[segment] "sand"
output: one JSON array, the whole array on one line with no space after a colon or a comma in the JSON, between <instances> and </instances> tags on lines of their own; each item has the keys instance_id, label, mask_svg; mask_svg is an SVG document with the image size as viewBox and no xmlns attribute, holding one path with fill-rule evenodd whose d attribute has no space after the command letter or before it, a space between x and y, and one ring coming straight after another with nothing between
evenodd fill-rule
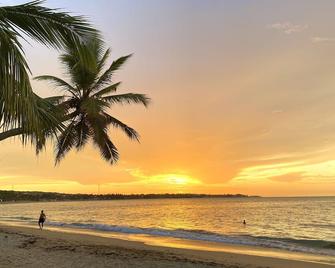
<instances>
[{"instance_id":1,"label":"sand","mask_svg":"<svg viewBox=\"0 0 335 268\"><path fill-rule=\"evenodd\" d=\"M148 245L141 242L129 241L118 239L101 237L92 235L45 230L41 231L36 228L27 227L9 226L0 224L0 267L117 267L136 267L140 268L145 267L186 267L200 267L255 268L265 267L272 268L298 268L335 267L330 265L301 261L291 260L287 260L283 258L278 258L240 254L228 252L220 252L201 250L195 250L165 247Z\"/></svg>"}]
</instances>

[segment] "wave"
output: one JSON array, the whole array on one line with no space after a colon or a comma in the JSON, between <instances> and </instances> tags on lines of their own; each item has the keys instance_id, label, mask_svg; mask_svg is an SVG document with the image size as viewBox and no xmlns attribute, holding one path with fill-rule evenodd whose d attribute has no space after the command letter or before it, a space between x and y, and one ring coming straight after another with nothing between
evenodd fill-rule
<instances>
[{"instance_id":1,"label":"wave","mask_svg":"<svg viewBox=\"0 0 335 268\"><path fill-rule=\"evenodd\" d=\"M324 250L334 250L329 253L332 253L335 257L335 243L334 241L320 240L302 239L286 238L264 237L266 236L250 236L248 237L255 238L260 240L264 240L277 243L285 243L291 246L295 247L300 246L311 249Z\"/></svg>"},{"instance_id":2,"label":"wave","mask_svg":"<svg viewBox=\"0 0 335 268\"><path fill-rule=\"evenodd\" d=\"M64 227L86 229L109 232L128 234L136 234L156 236L176 238L193 240L215 242L243 245L256 246L275 248L293 251L326 255L335 256L335 242L331 241L319 240L295 239L291 238L278 238L262 236L240 235L226 235L199 229L175 229L153 228L144 228L129 226L123 226L102 224L80 223L47 222L49 224L58 227Z\"/></svg>"},{"instance_id":3,"label":"wave","mask_svg":"<svg viewBox=\"0 0 335 268\"><path fill-rule=\"evenodd\" d=\"M4 221L22 222L28 222L26 221L33 222L37 221L36 218L27 217L21 216L16 217L10 216L1 216L0 219Z\"/></svg>"},{"instance_id":4,"label":"wave","mask_svg":"<svg viewBox=\"0 0 335 268\"><path fill-rule=\"evenodd\" d=\"M88 223L78 222L70 223L51 221L47 221L48 225L59 227L85 229L96 231L113 232L113 233L149 235L154 236L167 237L193 240L214 242L243 245L265 247L281 249L292 251L318 254L335 256L335 241L315 240L303 239L283 238L262 236L242 235L227 235L199 229L175 229L153 228L145 228L130 226L108 225L109 224ZM30 223L35 223L36 219L25 217L1 217L1 220L10 221L16 221Z\"/></svg>"},{"instance_id":5,"label":"wave","mask_svg":"<svg viewBox=\"0 0 335 268\"><path fill-rule=\"evenodd\" d=\"M317 224L309 223L307 224L300 224L301 227L313 227L320 228L331 229L335 229L335 224Z\"/></svg>"}]
</instances>

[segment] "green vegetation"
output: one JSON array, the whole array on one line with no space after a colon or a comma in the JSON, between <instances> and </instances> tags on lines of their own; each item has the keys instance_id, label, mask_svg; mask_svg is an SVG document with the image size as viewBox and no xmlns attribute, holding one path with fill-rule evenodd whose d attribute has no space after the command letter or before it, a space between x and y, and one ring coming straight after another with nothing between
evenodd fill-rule
<instances>
[{"instance_id":1,"label":"green vegetation","mask_svg":"<svg viewBox=\"0 0 335 268\"><path fill-rule=\"evenodd\" d=\"M151 199L174 198L245 198L250 196L239 194L208 195L206 194L133 194L129 195L121 194L106 194L102 195L92 194L69 194L49 192L40 192L18 191L5 191L1 190L0 193L0 198L3 202L26 201L64 201L103 200L113 200L136 199Z\"/></svg>"},{"instance_id":2,"label":"green vegetation","mask_svg":"<svg viewBox=\"0 0 335 268\"><path fill-rule=\"evenodd\" d=\"M108 132L110 126L121 129L130 139L139 140L139 135L135 130L109 114L109 110L113 104L123 104L138 103L147 106L149 102L149 98L142 94L133 93L119 94L114 94L121 82L112 83L113 74L126 62L130 55L118 59L105 69L110 53L110 49L104 50L102 42L97 31L93 29L80 17L76 17L41 6L42 1L34 1L23 5L0 8L0 56L1 60L0 75L0 131L0 141L11 137L21 135L24 145L28 139L36 146L37 155L45 146L47 139L55 140L56 164L73 148L80 150L90 139L99 149L102 157L111 164L115 163L119 157L118 150L110 138ZM45 98L41 98L32 91L28 77L29 67L23 55L23 49L17 38L21 36L18 30L43 44L61 49L65 52L59 58L65 68L70 82L51 75L38 76L36 79L49 81L63 91L64 95Z\"/></svg>"},{"instance_id":3,"label":"green vegetation","mask_svg":"<svg viewBox=\"0 0 335 268\"><path fill-rule=\"evenodd\" d=\"M104 50L101 41L93 39L80 47L71 44L66 48L66 52L60 56L60 60L64 66L68 74L70 82L65 81L59 78L49 75L36 77L37 80L45 80L50 82L64 91L66 95L53 97L58 107L62 109L65 113L63 121L64 129L57 134L56 153L56 164L60 161L70 149L74 147L79 151L91 139L95 145L100 149L101 156L112 164L116 162L119 156L117 148L111 140L108 134L109 125L121 129L130 139L139 140L139 135L135 130L109 114L108 111L113 104L124 104L137 103L146 106L149 104L149 98L142 94L133 93L119 94L114 94L117 90L121 82L112 83L113 74L126 62L130 55L122 57L116 60L105 70L104 69L110 54L110 49ZM47 130L46 135L52 133Z\"/></svg>"},{"instance_id":4,"label":"green vegetation","mask_svg":"<svg viewBox=\"0 0 335 268\"><path fill-rule=\"evenodd\" d=\"M98 32L94 29L80 16L71 16L67 13L54 9L47 8L42 6L43 1L33 1L25 4L13 6L4 6L0 7L0 116L0 129L5 132L0 134L0 141L14 135L21 135L24 145L28 139L39 144L39 139L45 139L41 130L47 127L52 131L57 130L59 126L59 114L48 100L44 100L33 93L29 79L30 69L25 57L21 40L25 40L28 37L46 46L58 49L62 49L70 42L77 45L83 43L89 38L100 38Z\"/></svg>"}]
</instances>

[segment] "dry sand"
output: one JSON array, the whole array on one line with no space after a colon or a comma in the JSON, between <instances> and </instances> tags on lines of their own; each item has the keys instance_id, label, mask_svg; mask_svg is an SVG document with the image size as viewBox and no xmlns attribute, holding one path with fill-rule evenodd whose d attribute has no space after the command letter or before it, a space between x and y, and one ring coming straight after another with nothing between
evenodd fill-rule
<instances>
[{"instance_id":1,"label":"dry sand","mask_svg":"<svg viewBox=\"0 0 335 268\"><path fill-rule=\"evenodd\" d=\"M147 245L143 243L88 235L45 230L41 231L36 228L0 225L0 267L117 267L136 267L140 268L145 267L180 267L184 268L193 267L205 267L254 268L258 267L279 268L299 268L334 267L329 265L308 262L289 260L278 258L264 257L224 252L216 252L173 248Z\"/></svg>"}]
</instances>

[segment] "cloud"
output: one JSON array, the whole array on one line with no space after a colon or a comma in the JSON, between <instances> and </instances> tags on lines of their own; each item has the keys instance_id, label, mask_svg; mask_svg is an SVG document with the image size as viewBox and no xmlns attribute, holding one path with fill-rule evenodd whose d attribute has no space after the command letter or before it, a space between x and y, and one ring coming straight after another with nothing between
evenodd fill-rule
<instances>
[{"instance_id":1,"label":"cloud","mask_svg":"<svg viewBox=\"0 0 335 268\"><path fill-rule=\"evenodd\" d=\"M233 180L235 182L245 183L248 182L264 182L267 180L286 182L292 182L300 180L304 180L306 182L307 180L311 181L316 180L320 182L323 181L323 182L334 181L335 175L335 160L328 161L313 163L309 163L305 161L298 161L275 164L259 165L248 167L242 170Z\"/></svg>"},{"instance_id":2,"label":"cloud","mask_svg":"<svg viewBox=\"0 0 335 268\"><path fill-rule=\"evenodd\" d=\"M272 114L279 114L283 113L283 110L274 110L273 109Z\"/></svg>"},{"instance_id":3,"label":"cloud","mask_svg":"<svg viewBox=\"0 0 335 268\"><path fill-rule=\"evenodd\" d=\"M290 22L277 22L279 23L274 23L270 25L267 26L267 28L283 32L284 33L289 35L291 34L300 32L308 28L308 25L306 24L304 25L294 24Z\"/></svg>"},{"instance_id":4,"label":"cloud","mask_svg":"<svg viewBox=\"0 0 335 268\"><path fill-rule=\"evenodd\" d=\"M272 177L269 179L275 181L280 182L293 182L300 181L302 178L302 174L299 172L294 172L296 173L291 173L279 176Z\"/></svg>"},{"instance_id":5,"label":"cloud","mask_svg":"<svg viewBox=\"0 0 335 268\"><path fill-rule=\"evenodd\" d=\"M312 42L315 43L326 43L335 42L335 38L333 37L312 37Z\"/></svg>"}]
</instances>

